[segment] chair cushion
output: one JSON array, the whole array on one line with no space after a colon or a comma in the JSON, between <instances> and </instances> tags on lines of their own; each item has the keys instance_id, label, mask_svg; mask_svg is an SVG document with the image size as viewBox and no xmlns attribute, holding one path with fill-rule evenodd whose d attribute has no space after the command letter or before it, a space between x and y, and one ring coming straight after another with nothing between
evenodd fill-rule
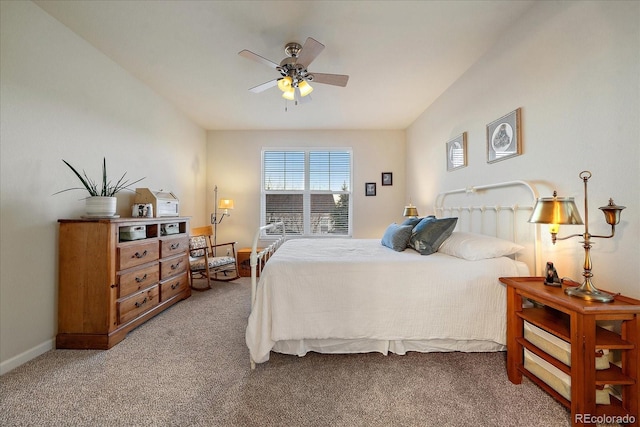
<instances>
[{"instance_id":1,"label":"chair cushion","mask_svg":"<svg viewBox=\"0 0 640 427\"><path fill-rule=\"evenodd\" d=\"M208 246L206 236L191 236L189 243L190 252L191 256L198 257L204 257L205 250Z\"/></svg>"},{"instance_id":2,"label":"chair cushion","mask_svg":"<svg viewBox=\"0 0 640 427\"><path fill-rule=\"evenodd\" d=\"M208 268L211 269L231 264L235 264L235 258L227 256L222 256L220 257L212 257L208 258ZM205 257L199 258L190 258L190 267L192 271L198 271L206 269L205 264Z\"/></svg>"}]
</instances>

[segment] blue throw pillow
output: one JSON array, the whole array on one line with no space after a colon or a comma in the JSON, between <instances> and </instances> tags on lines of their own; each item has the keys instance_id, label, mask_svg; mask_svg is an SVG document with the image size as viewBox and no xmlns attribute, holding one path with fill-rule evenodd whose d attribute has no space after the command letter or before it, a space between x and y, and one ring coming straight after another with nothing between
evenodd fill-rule
<instances>
[{"instance_id":1,"label":"blue throw pillow","mask_svg":"<svg viewBox=\"0 0 640 427\"><path fill-rule=\"evenodd\" d=\"M417 225L413 228L408 245L423 255L429 255L437 251L440 246L452 233L455 228L458 217L438 219L434 217L426 217Z\"/></svg>"},{"instance_id":2,"label":"blue throw pillow","mask_svg":"<svg viewBox=\"0 0 640 427\"><path fill-rule=\"evenodd\" d=\"M410 217L406 219L399 225L410 225L413 227L415 227L423 218L414 217ZM436 218L433 216L428 216L431 217Z\"/></svg>"},{"instance_id":3,"label":"blue throw pillow","mask_svg":"<svg viewBox=\"0 0 640 427\"><path fill-rule=\"evenodd\" d=\"M381 244L392 249L396 251L404 251L407 247L413 228L411 225L399 225L393 222L386 230L381 241Z\"/></svg>"}]
</instances>

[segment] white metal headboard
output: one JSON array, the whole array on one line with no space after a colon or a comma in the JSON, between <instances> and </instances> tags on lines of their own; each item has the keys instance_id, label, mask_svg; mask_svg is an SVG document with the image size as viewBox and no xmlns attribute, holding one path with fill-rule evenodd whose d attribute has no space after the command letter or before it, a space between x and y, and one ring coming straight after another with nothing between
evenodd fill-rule
<instances>
[{"instance_id":1,"label":"white metal headboard","mask_svg":"<svg viewBox=\"0 0 640 427\"><path fill-rule=\"evenodd\" d=\"M442 192L437 196L434 209L436 217L447 217L458 216L456 230L474 232L511 240L526 247L523 253L517 255L517 259L527 263L531 272L537 276L541 275L540 228L538 224L527 223L539 193L530 183L518 180L486 185L476 186Z\"/></svg>"}]
</instances>

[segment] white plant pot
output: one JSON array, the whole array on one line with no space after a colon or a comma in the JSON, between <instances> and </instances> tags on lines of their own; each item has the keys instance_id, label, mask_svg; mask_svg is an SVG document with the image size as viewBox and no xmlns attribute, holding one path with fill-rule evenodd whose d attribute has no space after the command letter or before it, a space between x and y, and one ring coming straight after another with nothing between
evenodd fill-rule
<instances>
[{"instance_id":1,"label":"white plant pot","mask_svg":"<svg viewBox=\"0 0 640 427\"><path fill-rule=\"evenodd\" d=\"M110 197L94 196L86 199L86 212L87 216L94 217L111 217L115 216L117 203L117 197Z\"/></svg>"}]
</instances>

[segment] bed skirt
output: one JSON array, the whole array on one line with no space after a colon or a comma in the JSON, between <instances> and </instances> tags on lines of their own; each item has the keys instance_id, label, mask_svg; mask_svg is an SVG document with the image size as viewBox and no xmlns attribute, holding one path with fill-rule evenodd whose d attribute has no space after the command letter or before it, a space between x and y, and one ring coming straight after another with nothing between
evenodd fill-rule
<instances>
[{"instance_id":1,"label":"bed skirt","mask_svg":"<svg viewBox=\"0 0 640 427\"><path fill-rule=\"evenodd\" d=\"M403 355L411 351L424 353L433 352L450 352L454 351L467 352L498 352L507 350L504 345L489 341L469 340L436 339L423 341L405 340L372 340L368 339L354 340L328 339L306 339L304 340L289 340L276 342L271 351L291 355L304 356L309 352L313 352L325 354L347 354L376 352L386 355L393 353L399 355Z\"/></svg>"}]
</instances>

